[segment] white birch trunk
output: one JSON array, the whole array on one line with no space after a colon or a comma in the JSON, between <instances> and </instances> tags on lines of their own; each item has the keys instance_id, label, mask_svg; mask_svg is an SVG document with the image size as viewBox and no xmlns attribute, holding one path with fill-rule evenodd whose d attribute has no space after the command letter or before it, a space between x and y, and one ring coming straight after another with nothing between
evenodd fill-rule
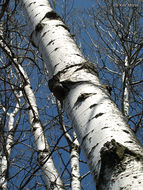
<instances>
[{"instance_id":1,"label":"white birch trunk","mask_svg":"<svg viewBox=\"0 0 143 190\"><path fill-rule=\"evenodd\" d=\"M11 152L12 146L14 142L14 138L13 140L15 128L14 125L15 118L17 113L18 113L20 106L20 105L21 104L17 103L13 112L11 113L7 113L8 117L9 115L8 128L8 133L6 142L5 149L4 155L1 157L1 161L0 174L0 189L6 190L7 188L8 178L8 174L7 176L8 172L9 164L9 159ZM17 97L19 100L20 103L20 96L18 97L17 95Z\"/></svg>"},{"instance_id":2,"label":"white birch trunk","mask_svg":"<svg viewBox=\"0 0 143 190\"><path fill-rule=\"evenodd\" d=\"M1 138L5 139L6 137L6 142L5 141L1 139L1 143L6 143L1 146L3 146L3 147L1 151L2 155L0 155L0 189L4 189L3 190L7 189L8 179L9 162L9 158L11 153L12 147L14 143L14 137L15 131L17 126L15 124L14 126L15 118L16 116L19 111L20 107L20 101L22 94L21 92L19 95L13 90L17 99L17 103L15 107L15 108L12 113L6 113L6 114L9 118L8 125L7 129L8 129L7 133L7 137L5 132L3 135L2 133L3 137ZM4 23L0 22L0 46L7 49L1 39L3 36L3 24ZM3 111L6 112L5 108L3 106ZM13 88L12 85L11 88ZM1 132L3 130L2 128Z\"/></svg>"},{"instance_id":3,"label":"white birch trunk","mask_svg":"<svg viewBox=\"0 0 143 190\"><path fill-rule=\"evenodd\" d=\"M112 101L108 93L97 77L94 67L84 59L81 53L72 39L69 32L56 13L53 12L47 0L23 0L25 10L25 14L29 23L32 41L39 49L49 72L50 78L53 78L49 82L49 87L55 95L63 104L65 110L76 132L79 142L87 160L90 169L96 183L97 190L118 190L120 189L141 190L143 186L143 175L142 171L143 165L143 150L126 123L124 118L116 106Z\"/></svg>"},{"instance_id":4,"label":"white birch trunk","mask_svg":"<svg viewBox=\"0 0 143 190\"><path fill-rule=\"evenodd\" d=\"M26 97L28 101L29 111L29 120L32 127L32 130L34 137L38 154L39 163L41 168L44 175L45 180L48 187L52 190L62 190L64 189L62 180L61 180L59 175L57 171L52 158L50 149L48 143L48 142L44 134L43 128L41 123L39 115L36 101L35 96L30 83L29 79L22 66L18 64L18 69L23 75L25 81L27 82L25 86L24 87L24 92Z\"/></svg>"},{"instance_id":5,"label":"white birch trunk","mask_svg":"<svg viewBox=\"0 0 143 190\"><path fill-rule=\"evenodd\" d=\"M31 86L29 79L23 68L20 64L18 64L17 58L15 58L13 59L14 65L18 75L22 78L24 82L23 81L24 95L26 96L29 108L29 117L30 123L32 127L34 137L38 154L39 163L44 174L45 180L48 187L53 190L62 190L64 189L62 180L61 180L59 175L55 167L51 154L47 139L45 138L44 133L41 122L40 121L38 110L34 93ZM1 39L0 41L0 47L1 45L4 49L4 50L9 57L11 57L12 53L8 47L4 44L3 43ZM11 114L10 117L10 122L9 129L11 125L12 127L12 124L10 123L14 122L13 114ZM6 159L7 158L3 159L3 167L6 168L6 163L7 163ZM8 139L7 146L9 146L10 142L8 141L12 140L11 135ZM10 147L6 147L10 150ZM2 167L2 171L4 171L4 170Z\"/></svg>"},{"instance_id":6,"label":"white birch trunk","mask_svg":"<svg viewBox=\"0 0 143 190\"><path fill-rule=\"evenodd\" d=\"M64 134L65 134L65 138L67 139L67 142L70 148L71 164L71 189L74 190L80 190L81 188L81 178L80 173L79 160L79 156L80 146L75 133L74 131L73 134L74 139L73 141L70 135L67 131L65 125L63 116L62 111L61 105L58 100L57 102L57 106L58 110L59 120L61 126Z\"/></svg>"},{"instance_id":7,"label":"white birch trunk","mask_svg":"<svg viewBox=\"0 0 143 190\"><path fill-rule=\"evenodd\" d=\"M130 78L129 73L129 65L128 58L126 55L125 62L125 69L123 73L122 79L123 85L122 101L122 112L124 116L128 119L129 115L129 76Z\"/></svg>"},{"instance_id":8,"label":"white birch trunk","mask_svg":"<svg viewBox=\"0 0 143 190\"><path fill-rule=\"evenodd\" d=\"M72 144L71 147L71 175L72 177L71 182L71 186L72 190L79 190L81 189L80 176L79 160L79 143L76 137L76 135L74 135L75 139Z\"/></svg>"}]
</instances>

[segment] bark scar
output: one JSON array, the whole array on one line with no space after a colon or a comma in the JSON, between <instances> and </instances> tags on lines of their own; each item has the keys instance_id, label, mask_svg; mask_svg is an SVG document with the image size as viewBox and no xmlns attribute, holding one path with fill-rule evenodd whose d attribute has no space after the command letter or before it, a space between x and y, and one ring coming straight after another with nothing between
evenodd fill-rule
<instances>
[{"instance_id":1,"label":"bark scar","mask_svg":"<svg viewBox=\"0 0 143 190\"><path fill-rule=\"evenodd\" d=\"M125 164L124 163L124 159L128 157L133 159L134 158L138 160L142 160L143 158L143 156L133 151L128 149L128 148L121 144L115 141L115 139L112 139L112 140L105 143L101 149L100 154L101 160L101 164L100 171L98 176L97 185L97 189L105 189L105 188L107 185L109 180L111 180L111 176L113 175L113 171L115 170L116 167L116 176L117 174L123 172L126 168Z\"/></svg>"},{"instance_id":2,"label":"bark scar","mask_svg":"<svg viewBox=\"0 0 143 190\"><path fill-rule=\"evenodd\" d=\"M69 90L68 86L65 85L61 82L60 81L59 77L55 75L54 77L53 75L53 78L49 80L48 85L50 90L58 100L62 102L65 98L69 91Z\"/></svg>"},{"instance_id":3,"label":"bark scar","mask_svg":"<svg viewBox=\"0 0 143 190\"><path fill-rule=\"evenodd\" d=\"M46 14L43 19L46 18L51 19L49 20L59 19L57 20L62 20L60 16L54 11L51 11L47 13Z\"/></svg>"},{"instance_id":4,"label":"bark scar","mask_svg":"<svg viewBox=\"0 0 143 190\"><path fill-rule=\"evenodd\" d=\"M58 74L54 75L52 79L49 80L48 85L50 90L54 95L56 98L62 102L68 94L68 93L73 86L84 82L88 82L86 81L73 81L69 79L63 80L61 82L60 77L61 73L59 72Z\"/></svg>"},{"instance_id":5,"label":"bark scar","mask_svg":"<svg viewBox=\"0 0 143 190\"><path fill-rule=\"evenodd\" d=\"M38 23L35 28L35 31L38 32L42 31L43 27L43 25L44 24Z\"/></svg>"},{"instance_id":6,"label":"bark scar","mask_svg":"<svg viewBox=\"0 0 143 190\"><path fill-rule=\"evenodd\" d=\"M108 182L110 179L115 166L117 166L119 163L124 157L126 148L122 145L117 142L113 139L112 140L105 143L102 148L100 152L101 162L100 172L99 173L96 188L99 189L105 189L105 186L106 188ZM123 167L120 169L125 170L125 168Z\"/></svg>"},{"instance_id":7,"label":"bark scar","mask_svg":"<svg viewBox=\"0 0 143 190\"><path fill-rule=\"evenodd\" d=\"M101 157L101 161L105 163L104 164L113 166L115 164L121 160L122 159L123 159L125 151L126 148L122 145L117 142L113 139L109 142L106 142L102 148L100 152Z\"/></svg>"}]
</instances>

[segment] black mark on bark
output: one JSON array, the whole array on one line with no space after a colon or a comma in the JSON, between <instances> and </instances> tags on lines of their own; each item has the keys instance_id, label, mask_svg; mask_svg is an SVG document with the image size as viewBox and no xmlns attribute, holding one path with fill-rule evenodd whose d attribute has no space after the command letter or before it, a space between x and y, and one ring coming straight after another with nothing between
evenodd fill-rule
<instances>
[{"instance_id":1,"label":"black mark on bark","mask_svg":"<svg viewBox=\"0 0 143 190\"><path fill-rule=\"evenodd\" d=\"M36 25L38 26L35 27L35 31L38 32L42 31L43 27L44 26L40 23Z\"/></svg>"},{"instance_id":2,"label":"black mark on bark","mask_svg":"<svg viewBox=\"0 0 143 190\"><path fill-rule=\"evenodd\" d=\"M51 12L46 13L45 17L42 19L47 18L51 20L56 19L61 20L61 18L55 11L51 11Z\"/></svg>"},{"instance_id":3,"label":"black mark on bark","mask_svg":"<svg viewBox=\"0 0 143 190\"><path fill-rule=\"evenodd\" d=\"M46 45L49 45L56 40L52 40Z\"/></svg>"},{"instance_id":4,"label":"black mark on bark","mask_svg":"<svg viewBox=\"0 0 143 190\"><path fill-rule=\"evenodd\" d=\"M54 51L56 51L60 48L55 48Z\"/></svg>"},{"instance_id":5,"label":"black mark on bark","mask_svg":"<svg viewBox=\"0 0 143 190\"><path fill-rule=\"evenodd\" d=\"M97 118L103 115L105 113L100 113L96 115L95 114L94 118Z\"/></svg>"},{"instance_id":6,"label":"black mark on bark","mask_svg":"<svg viewBox=\"0 0 143 190\"><path fill-rule=\"evenodd\" d=\"M95 94L96 93L84 93L80 95L79 96L76 101L74 106L75 106L80 103L84 101L86 99Z\"/></svg>"},{"instance_id":7,"label":"black mark on bark","mask_svg":"<svg viewBox=\"0 0 143 190\"><path fill-rule=\"evenodd\" d=\"M28 7L32 6L31 5L36 3L37 2L33 2L29 4Z\"/></svg>"},{"instance_id":8,"label":"black mark on bark","mask_svg":"<svg viewBox=\"0 0 143 190\"><path fill-rule=\"evenodd\" d=\"M60 26L67 30L69 33L70 31L70 30L66 25L62 24L57 24L56 27L59 27Z\"/></svg>"},{"instance_id":9,"label":"black mark on bark","mask_svg":"<svg viewBox=\"0 0 143 190\"><path fill-rule=\"evenodd\" d=\"M99 104L94 104L89 107L91 109Z\"/></svg>"},{"instance_id":10,"label":"black mark on bark","mask_svg":"<svg viewBox=\"0 0 143 190\"><path fill-rule=\"evenodd\" d=\"M69 90L67 86L66 86L61 82L60 81L58 77L59 76L53 76L53 78L49 80L48 85L50 90L54 95L56 98L62 102L67 94Z\"/></svg>"},{"instance_id":11,"label":"black mark on bark","mask_svg":"<svg viewBox=\"0 0 143 190\"><path fill-rule=\"evenodd\" d=\"M87 157L89 159L91 159L91 157L93 153L94 149L95 151L96 146L93 146Z\"/></svg>"},{"instance_id":12,"label":"black mark on bark","mask_svg":"<svg viewBox=\"0 0 143 190\"><path fill-rule=\"evenodd\" d=\"M122 130L126 133L129 134L129 131L125 130Z\"/></svg>"}]
</instances>

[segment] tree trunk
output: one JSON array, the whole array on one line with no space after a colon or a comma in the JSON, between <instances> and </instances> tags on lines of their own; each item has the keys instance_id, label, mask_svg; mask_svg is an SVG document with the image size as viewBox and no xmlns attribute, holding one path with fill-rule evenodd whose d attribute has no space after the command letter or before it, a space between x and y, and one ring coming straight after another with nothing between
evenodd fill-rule
<instances>
[{"instance_id":1,"label":"tree trunk","mask_svg":"<svg viewBox=\"0 0 143 190\"><path fill-rule=\"evenodd\" d=\"M44 134L43 128L40 119L38 110L34 93L31 86L30 81L26 73L23 68L18 62L17 58L14 58L13 63L17 73L18 76L19 74L23 82L23 84L21 84L21 89L23 86L23 95L26 97L28 104L29 115L29 119L34 137L35 142L38 155L38 161L39 165L41 168L45 178L45 181L48 187L53 190L62 190L64 189L63 185L64 186L62 181L57 171L52 158L48 142ZM11 146L10 145L12 144L13 140L14 133L11 132L12 130L15 131L14 126L14 119L19 109L20 106L18 102L17 105L14 111L10 114L9 115L9 120L8 129L9 133L7 139L6 145L7 157L5 155L2 159L2 163L1 172L3 176L2 177L0 181L0 183L3 188L6 188L7 183L6 174L6 173L8 169L8 164L7 159L8 161L11 150ZM13 59L12 58L13 53L5 43L4 45L2 40L0 40L0 46L4 48L3 49L9 58ZM20 97L15 93L20 103Z\"/></svg>"},{"instance_id":2,"label":"tree trunk","mask_svg":"<svg viewBox=\"0 0 143 190\"><path fill-rule=\"evenodd\" d=\"M96 183L97 190L103 190L136 189L141 189L143 186L143 176L142 172L143 164L143 150L130 129L123 116L111 99L109 94L105 87L99 81L95 67L90 63L85 60L77 46L70 35L69 30L62 21L60 17L53 11L47 0L23 0L27 20L30 26L31 40L33 43L39 50L42 55L45 64L49 72L50 81L49 82L49 87L56 97L62 102L64 109L76 132L77 137L88 163L88 165Z\"/></svg>"},{"instance_id":3,"label":"tree trunk","mask_svg":"<svg viewBox=\"0 0 143 190\"><path fill-rule=\"evenodd\" d=\"M14 136L16 129L16 125L14 125L15 119L16 116L20 108L20 104L19 104L21 96L22 95L19 95L15 93L16 96L19 101L16 105L16 106L13 112L11 113L7 113L8 117L9 115L8 128L8 133L5 146L3 146L3 156L1 156L0 171L0 189L6 190L7 188L9 168L9 160L12 148L12 146L14 143ZM1 140L5 138L4 135L1 139Z\"/></svg>"},{"instance_id":4,"label":"tree trunk","mask_svg":"<svg viewBox=\"0 0 143 190\"><path fill-rule=\"evenodd\" d=\"M51 190L64 190L63 183L57 171L52 158L51 155L51 153L48 142L44 134L44 132L40 119L38 111L38 109L34 93L33 91L29 80L28 77L23 69L20 65L18 65L19 69L23 74L24 77L25 75L25 81L26 79L27 83L24 88L24 92L28 101L29 111L29 119L34 137L38 154L38 162L43 172L46 183Z\"/></svg>"},{"instance_id":5,"label":"tree trunk","mask_svg":"<svg viewBox=\"0 0 143 190\"><path fill-rule=\"evenodd\" d=\"M123 85L122 100L122 112L124 116L128 119L129 117L129 94L130 90L129 88L130 72L130 67L128 58L126 55L125 62L125 69L123 73L122 80Z\"/></svg>"},{"instance_id":6,"label":"tree trunk","mask_svg":"<svg viewBox=\"0 0 143 190\"><path fill-rule=\"evenodd\" d=\"M62 111L62 109L61 105L59 101L57 101L57 108L59 109L57 109L59 117L59 122L60 124L64 134L65 134L65 137L70 148L70 153L71 161L70 159L71 165L71 189L74 190L80 190L81 188L81 180L80 171L79 160L80 150L80 146L75 133L73 130L73 140L72 138L66 129L65 122L64 124L64 119Z\"/></svg>"},{"instance_id":7,"label":"tree trunk","mask_svg":"<svg viewBox=\"0 0 143 190\"><path fill-rule=\"evenodd\" d=\"M71 184L72 190L80 190L81 188L80 179L79 158L79 153L80 149L79 147L79 143L75 134L74 132L74 138L75 138L71 146L71 177L72 175Z\"/></svg>"}]
</instances>

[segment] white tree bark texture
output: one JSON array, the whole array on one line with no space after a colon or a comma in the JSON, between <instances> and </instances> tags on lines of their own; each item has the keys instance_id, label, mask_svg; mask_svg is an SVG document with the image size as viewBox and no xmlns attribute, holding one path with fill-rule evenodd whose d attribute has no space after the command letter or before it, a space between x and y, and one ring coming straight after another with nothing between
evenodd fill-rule
<instances>
[{"instance_id":1,"label":"white tree bark texture","mask_svg":"<svg viewBox=\"0 0 143 190\"><path fill-rule=\"evenodd\" d=\"M76 137L76 135L74 135L75 138L71 146L71 174L72 178L71 183L71 189L74 190L81 190L80 175L79 159L80 146L78 141Z\"/></svg>"},{"instance_id":2,"label":"white tree bark texture","mask_svg":"<svg viewBox=\"0 0 143 190\"><path fill-rule=\"evenodd\" d=\"M3 188L1 189L5 190L7 189L8 177L9 160L12 148L12 146L14 143L14 133L13 131L15 130L15 126L14 124L16 115L18 112L20 108L20 104L18 103L17 103L15 108L13 112L9 113L6 114L9 116L8 127L8 133L6 141L6 146L5 144L6 148L5 149L6 155L0 156L1 161L0 170L0 188ZM20 101L21 96L18 97L18 94L17 97L19 99L19 103Z\"/></svg>"},{"instance_id":3,"label":"white tree bark texture","mask_svg":"<svg viewBox=\"0 0 143 190\"><path fill-rule=\"evenodd\" d=\"M27 75L22 66L18 64L18 68L19 70L23 75L24 79L26 82L25 86L24 87L24 92L28 101L29 111L29 120L32 127L32 130L34 137L38 154L38 161L44 175L44 178L46 183L50 189L57 190L64 190L63 183L57 171L52 158L48 142L44 134L44 132L40 119L37 105L35 96L31 86L30 81Z\"/></svg>"},{"instance_id":4,"label":"white tree bark texture","mask_svg":"<svg viewBox=\"0 0 143 190\"><path fill-rule=\"evenodd\" d=\"M130 85L129 80L130 82L131 73L129 69L128 69L130 65L129 66L129 61L127 56L126 55L125 62L125 71L123 73L122 80L123 86L122 101L123 102L122 105L122 111L124 116L128 119L129 115L129 107L130 101L128 100L130 100L129 96L130 98L129 93L130 95Z\"/></svg>"},{"instance_id":5,"label":"white tree bark texture","mask_svg":"<svg viewBox=\"0 0 143 190\"><path fill-rule=\"evenodd\" d=\"M58 14L53 11L47 0L23 0L27 20L30 26L31 40L35 46L39 49L49 74L49 88L57 98L62 102L64 109L76 132L78 140L84 153L88 163L88 165L95 181L97 190L141 190L143 187L143 149L130 129L123 116L111 99L108 92L100 82L97 75L96 69L93 64L90 63L85 60L76 44L72 38L68 28L62 21Z\"/></svg>"}]
</instances>

